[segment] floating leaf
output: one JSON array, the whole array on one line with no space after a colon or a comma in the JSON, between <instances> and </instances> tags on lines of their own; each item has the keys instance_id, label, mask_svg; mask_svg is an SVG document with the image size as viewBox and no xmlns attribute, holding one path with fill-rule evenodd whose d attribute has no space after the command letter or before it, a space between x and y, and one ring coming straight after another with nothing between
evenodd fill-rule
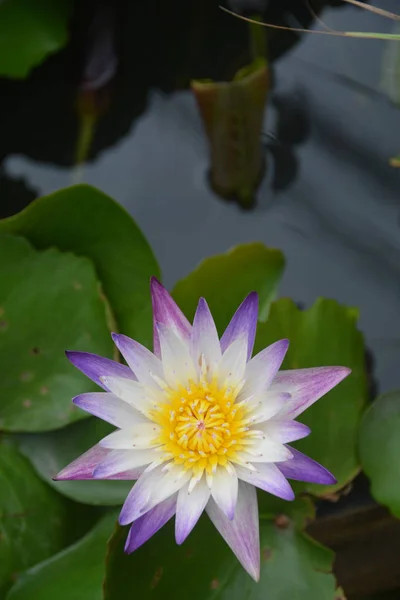
<instances>
[{"instance_id":1,"label":"floating leaf","mask_svg":"<svg viewBox=\"0 0 400 600\"><path fill-rule=\"evenodd\" d=\"M67 517L68 505L65 500L57 494L38 478L31 465L16 449L9 445L0 444L0 597L3 597L2 593L11 583L17 573L40 561L44 560L64 547L68 536Z\"/></svg>"},{"instance_id":2,"label":"floating leaf","mask_svg":"<svg viewBox=\"0 0 400 600\"><path fill-rule=\"evenodd\" d=\"M53 600L57 597L57 600L102 600L102 583L104 576L106 547L107 541L113 531L115 522L117 518L117 513L113 512L108 514L83 538L78 542L47 560L38 564L19 577L16 583L7 596L6 600Z\"/></svg>"},{"instance_id":3,"label":"floating leaf","mask_svg":"<svg viewBox=\"0 0 400 600\"><path fill-rule=\"evenodd\" d=\"M396 517L400 519L400 463L399 459L400 453L400 390L395 390L382 395L375 400L366 412L361 423L360 434L360 456L362 465L371 482L371 493L378 502L388 507Z\"/></svg>"},{"instance_id":4,"label":"floating leaf","mask_svg":"<svg viewBox=\"0 0 400 600\"><path fill-rule=\"evenodd\" d=\"M23 78L27 76L32 68L40 63L49 55L61 49L66 43L68 39L68 24L73 5L72 0L1 0L0 5L0 76L4 76L16 78Z\"/></svg>"},{"instance_id":5,"label":"floating leaf","mask_svg":"<svg viewBox=\"0 0 400 600\"><path fill-rule=\"evenodd\" d=\"M315 519L315 507L311 498L306 496L298 497L293 501L286 501L264 491L258 489L257 491L260 519L278 519L285 520L289 519L293 521L298 529L302 530L311 522Z\"/></svg>"},{"instance_id":6,"label":"floating leaf","mask_svg":"<svg viewBox=\"0 0 400 600\"><path fill-rule=\"evenodd\" d=\"M42 249L55 246L64 251L68 251L90 258L94 264L105 294L110 304L120 331L136 339L150 347L152 340L152 316L149 289L149 280L152 275L159 276L159 268L152 252L143 235L129 214L109 197L103 193L87 185L77 185L38 199L20 213L0 222L0 232L13 233L26 237L36 248Z\"/></svg>"},{"instance_id":7,"label":"floating leaf","mask_svg":"<svg viewBox=\"0 0 400 600\"><path fill-rule=\"evenodd\" d=\"M290 520L278 526L276 522L262 519L260 525L261 551L261 578L257 584L249 577L208 519L204 517L184 544L180 547L175 543L172 523L168 524L148 542L131 555L124 555L123 550L127 529L118 528L109 543L106 580L104 586L104 600L139 599L163 600L173 596L177 600L206 600L210 598L214 600L279 600L285 599L308 600L334 600L335 580L331 572L333 553L296 529Z\"/></svg>"},{"instance_id":8,"label":"floating leaf","mask_svg":"<svg viewBox=\"0 0 400 600\"><path fill-rule=\"evenodd\" d=\"M306 438L294 444L297 448L332 471L339 483L335 486L321 486L313 484L300 484L295 486L297 490L304 489L322 496L342 487L356 475L360 468L357 453L358 427L367 394L363 338L357 327L357 314L354 309L340 305L334 300L320 299L308 310L300 311L291 300L282 299L272 304L268 320L265 324L259 325L256 343L256 352L280 338L287 338L291 341L282 369L296 369L321 366L346 366L352 369L352 374L300 416L299 420L311 427L312 433Z\"/></svg>"},{"instance_id":9,"label":"floating leaf","mask_svg":"<svg viewBox=\"0 0 400 600\"><path fill-rule=\"evenodd\" d=\"M184 279L178 282L173 291L173 296L188 318L192 319L200 296L205 297L209 305L220 333L222 333L236 309L245 296L252 291L258 291L260 299L260 320L267 318L269 306L275 295L284 267L284 257L280 250L267 247L260 243L250 243L237 246L225 254L216 255L206 259L191 273Z\"/></svg>"},{"instance_id":10,"label":"floating leaf","mask_svg":"<svg viewBox=\"0 0 400 600\"><path fill-rule=\"evenodd\" d=\"M109 481L51 481L58 472L100 440L114 430L112 426L98 419L90 418L57 431L38 434L26 434L19 436L19 440L21 452L27 456L40 476L60 493L79 502L96 505L122 505L133 484L129 481L119 481L115 480Z\"/></svg>"},{"instance_id":11,"label":"floating leaf","mask_svg":"<svg viewBox=\"0 0 400 600\"><path fill-rule=\"evenodd\" d=\"M0 234L0 374L2 385L2 397L0 403L0 428L9 431L41 431L57 428L86 416L84 412L76 409L70 400L78 393L95 389L95 385L69 364L64 354L65 349L76 348L112 357L113 347L106 318L106 305L101 295L92 262L84 258L61 252L54 248L38 253L25 239Z\"/></svg>"}]
</instances>

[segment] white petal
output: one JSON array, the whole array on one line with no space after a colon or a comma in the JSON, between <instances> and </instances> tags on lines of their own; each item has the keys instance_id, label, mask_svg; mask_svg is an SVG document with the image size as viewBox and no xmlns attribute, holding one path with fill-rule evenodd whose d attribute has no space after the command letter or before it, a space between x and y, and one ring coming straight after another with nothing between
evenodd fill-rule
<instances>
[{"instance_id":1,"label":"white petal","mask_svg":"<svg viewBox=\"0 0 400 600\"><path fill-rule=\"evenodd\" d=\"M94 479L101 479L109 477L113 475L127 471L134 468L150 464L154 459L154 450L115 450L110 452L100 463L95 469L93 475Z\"/></svg>"},{"instance_id":2,"label":"white petal","mask_svg":"<svg viewBox=\"0 0 400 600\"><path fill-rule=\"evenodd\" d=\"M238 479L235 470L231 467L229 471L223 467L219 467L213 476L211 490L211 494L217 504L224 514L231 520L234 518L236 503L237 503L238 487Z\"/></svg>"},{"instance_id":3,"label":"white petal","mask_svg":"<svg viewBox=\"0 0 400 600\"><path fill-rule=\"evenodd\" d=\"M108 388L119 398L129 404L146 416L148 416L150 410L154 404L156 396L150 397L146 392L146 388L138 382L123 378L115 377L101 377L101 379Z\"/></svg>"},{"instance_id":4,"label":"white petal","mask_svg":"<svg viewBox=\"0 0 400 600\"><path fill-rule=\"evenodd\" d=\"M190 471L184 471L175 465L166 472L165 467L159 466L154 469L144 473L139 479L129 494L122 508L119 521L122 526L130 523L149 511L155 506L176 492L183 487L190 477Z\"/></svg>"},{"instance_id":5,"label":"white petal","mask_svg":"<svg viewBox=\"0 0 400 600\"><path fill-rule=\"evenodd\" d=\"M111 433L100 441L100 445L106 448L118 450L147 449L161 445L157 440L161 430L160 426L153 423L145 423Z\"/></svg>"},{"instance_id":6,"label":"white petal","mask_svg":"<svg viewBox=\"0 0 400 600\"><path fill-rule=\"evenodd\" d=\"M295 418L350 374L351 370L346 367L319 367L285 371L280 371L275 378L271 386L274 391L285 391L290 393L292 397L290 402L284 407L281 414L288 418Z\"/></svg>"},{"instance_id":7,"label":"white petal","mask_svg":"<svg viewBox=\"0 0 400 600\"><path fill-rule=\"evenodd\" d=\"M195 365L198 371L202 355L204 358L207 366L211 372L211 377L215 367L221 359L221 349L217 330L212 316L208 306L204 298L200 298L194 319L191 337L191 354Z\"/></svg>"},{"instance_id":8,"label":"white petal","mask_svg":"<svg viewBox=\"0 0 400 600\"><path fill-rule=\"evenodd\" d=\"M181 385L186 387L191 379L193 381L197 380L197 374L190 352L188 345L185 341L177 337L175 333L162 324L158 324L158 331L160 342L164 377L169 385L175 388Z\"/></svg>"},{"instance_id":9,"label":"white petal","mask_svg":"<svg viewBox=\"0 0 400 600\"><path fill-rule=\"evenodd\" d=\"M204 477L202 477L190 494L188 483L183 487L179 491L176 511L175 534L177 544L182 544L195 526L203 511L210 497L210 491L207 485Z\"/></svg>"},{"instance_id":10,"label":"white petal","mask_svg":"<svg viewBox=\"0 0 400 600\"><path fill-rule=\"evenodd\" d=\"M288 500L293 500L295 497L290 485L278 468L278 467L271 463L257 463L255 466L255 470L251 470L244 467L238 466L236 468L237 474L240 479L278 497Z\"/></svg>"},{"instance_id":11,"label":"white petal","mask_svg":"<svg viewBox=\"0 0 400 600\"><path fill-rule=\"evenodd\" d=\"M248 396L257 394L261 391L266 391L270 386L282 363L288 348L289 342L285 338L267 347L248 362L246 368L244 377L246 381L241 393ZM286 392L291 390L281 390Z\"/></svg>"},{"instance_id":12,"label":"white petal","mask_svg":"<svg viewBox=\"0 0 400 600\"><path fill-rule=\"evenodd\" d=\"M292 397L287 393L271 392L267 391L253 399L250 400L250 406L253 402L254 407L250 414L251 422L255 424L257 423L261 423L270 419L279 413L290 399ZM240 402L241 394L237 401Z\"/></svg>"},{"instance_id":13,"label":"white petal","mask_svg":"<svg viewBox=\"0 0 400 600\"><path fill-rule=\"evenodd\" d=\"M273 440L284 444L301 439L309 435L311 431L309 427L303 424L293 420L270 420L258 426L260 430Z\"/></svg>"},{"instance_id":14,"label":"white petal","mask_svg":"<svg viewBox=\"0 0 400 600\"><path fill-rule=\"evenodd\" d=\"M218 380L219 386L238 385L242 380L245 372L247 356L247 341L245 336L242 336L231 344L224 353L218 365Z\"/></svg>"},{"instance_id":15,"label":"white petal","mask_svg":"<svg viewBox=\"0 0 400 600\"><path fill-rule=\"evenodd\" d=\"M279 462L291 459L292 454L288 448L282 444L266 437L264 438L254 440L254 445L246 447L248 456L242 453L241 458L244 456L251 462Z\"/></svg>"},{"instance_id":16,"label":"white petal","mask_svg":"<svg viewBox=\"0 0 400 600\"><path fill-rule=\"evenodd\" d=\"M132 426L136 424L145 422L145 417L137 411L115 395L111 393L96 392L94 393L85 393L78 396L73 399L74 404L91 414L104 420L119 428Z\"/></svg>"},{"instance_id":17,"label":"white petal","mask_svg":"<svg viewBox=\"0 0 400 600\"><path fill-rule=\"evenodd\" d=\"M206 510L211 520L218 531L230 547L240 562L246 570L255 581L259 581L260 569L260 556L259 523L257 499L256 491L254 487L243 482L239 482L238 500L235 512L235 516L233 520L229 520L219 508L212 498L209 500Z\"/></svg>"},{"instance_id":18,"label":"white petal","mask_svg":"<svg viewBox=\"0 0 400 600\"><path fill-rule=\"evenodd\" d=\"M151 352L139 343L124 335L120 334L112 334L113 340L128 364L136 376L140 383L153 388L158 388L152 375L162 379L162 368L161 361Z\"/></svg>"}]
</instances>

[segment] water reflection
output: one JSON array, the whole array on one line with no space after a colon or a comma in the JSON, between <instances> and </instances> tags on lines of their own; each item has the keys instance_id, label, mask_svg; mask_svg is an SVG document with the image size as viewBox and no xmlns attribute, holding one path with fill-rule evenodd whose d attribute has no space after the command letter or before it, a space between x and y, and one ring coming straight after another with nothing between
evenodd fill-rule
<instances>
[{"instance_id":1,"label":"water reflection","mask_svg":"<svg viewBox=\"0 0 400 600\"><path fill-rule=\"evenodd\" d=\"M398 362L400 343L400 236L398 221L400 213L400 172L388 165L389 158L399 152L400 113L389 101L380 88L385 42L308 35L294 48L274 63L275 79L274 91L264 121L264 142L270 167L258 191L256 209L252 212L243 212L235 205L224 202L209 187L207 177L209 166L208 148L193 95L187 90L171 92L171 82L163 82L168 93L154 90L149 76L141 81L142 71L125 80L123 99L119 96L100 126L92 161L86 167L84 174L86 181L101 188L127 207L144 231L159 258L167 285L171 285L205 256L224 251L234 244L254 240L282 248L287 258L287 267L280 291L309 306L318 296L327 296L360 308L362 328L374 356L379 389L383 391L399 385ZM56 124L57 106L29 130L40 101L40 92L28 110L25 97L14 110L13 133L2 146L7 177L24 178L28 186L46 194L71 182L71 159L66 159L67 149L72 154L73 144L66 144L73 115L61 111ZM390 31L393 23L359 10L343 7L325 11L322 16L329 28ZM43 78L37 90L45 83L51 98L56 99L55 85ZM387 0L382 8L396 10L395 3Z\"/></svg>"}]
</instances>

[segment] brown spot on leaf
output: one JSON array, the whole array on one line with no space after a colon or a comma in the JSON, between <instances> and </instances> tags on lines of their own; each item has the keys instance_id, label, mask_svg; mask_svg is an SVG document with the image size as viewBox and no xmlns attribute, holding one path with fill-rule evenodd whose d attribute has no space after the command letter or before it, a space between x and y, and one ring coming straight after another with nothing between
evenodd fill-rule
<instances>
[{"instance_id":1,"label":"brown spot on leaf","mask_svg":"<svg viewBox=\"0 0 400 600\"><path fill-rule=\"evenodd\" d=\"M162 576L163 572L163 567L158 567L154 575L150 585L150 589L154 589L158 584Z\"/></svg>"},{"instance_id":2,"label":"brown spot on leaf","mask_svg":"<svg viewBox=\"0 0 400 600\"><path fill-rule=\"evenodd\" d=\"M32 404L31 400L29 399L25 399L22 403L23 407L28 408L30 408Z\"/></svg>"},{"instance_id":3,"label":"brown spot on leaf","mask_svg":"<svg viewBox=\"0 0 400 600\"><path fill-rule=\"evenodd\" d=\"M29 371L25 371L20 374L20 380L23 382L28 382L32 380L34 376L35 375L31 372Z\"/></svg>"},{"instance_id":4,"label":"brown spot on leaf","mask_svg":"<svg viewBox=\"0 0 400 600\"><path fill-rule=\"evenodd\" d=\"M339 492L335 492L333 493L327 494L323 496L325 500L334 503L338 502L340 498L340 494Z\"/></svg>"},{"instance_id":5,"label":"brown spot on leaf","mask_svg":"<svg viewBox=\"0 0 400 600\"><path fill-rule=\"evenodd\" d=\"M275 521L275 525L280 529L286 529L288 528L290 524L290 520L288 516L283 514L281 514L276 516Z\"/></svg>"},{"instance_id":6,"label":"brown spot on leaf","mask_svg":"<svg viewBox=\"0 0 400 600\"><path fill-rule=\"evenodd\" d=\"M215 590L218 589L219 585L219 580L215 578L211 581L210 588L211 590Z\"/></svg>"},{"instance_id":7,"label":"brown spot on leaf","mask_svg":"<svg viewBox=\"0 0 400 600\"><path fill-rule=\"evenodd\" d=\"M185 554L186 558L190 559L191 558L193 554L193 549L191 548L189 548L187 549Z\"/></svg>"},{"instance_id":8,"label":"brown spot on leaf","mask_svg":"<svg viewBox=\"0 0 400 600\"><path fill-rule=\"evenodd\" d=\"M40 349L37 347L33 347L30 352L30 354L36 356L34 355L39 355L40 353Z\"/></svg>"},{"instance_id":9,"label":"brown spot on leaf","mask_svg":"<svg viewBox=\"0 0 400 600\"><path fill-rule=\"evenodd\" d=\"M3 307L0 307L0 317L1 317L4 315L4 311L5 312Z\"/></svg>"},{"instance_id":10,"label":"brown spot on leaf","mask_svg":"<svg viewBox=\"0 0 400 600\"><path fill-rule=\"evenodd\" d=\"M78 291L82 289L82 287L83 287L81 283L77 281L74 281L73 284L74 289Z\"/></svg>"},{"instance_id":11,"label":"brown spot on leaf","mask_svg":"<svg viewBox=\"0 0 400 600\"><path fill-rule=\"evenodd\" d=\"M272 551L270 548L264 547L261 552L262 558L262 559L266 561L271 559L272 557Z\"/></svg>"},{"instance_id":12,"label":"brown spot on leaf","mask_svg":"<svg viewBox=\"0 0 400 600\"><path fill-rule=\"evenodd\" d=\"M48 387L44 386L43 385L40 389L40 393L41 395L45 395L48 394L49 390Z\"/></svg>"},{"instance_id":13,"label":"brown spot on leaf","mask_svg":"<svg viewBox=\"0 0 400 600\"><path fill-rule=\"evenodd\" d=\"M0 332L3 332L7 330L8 326L8 322L5 320L1 320L0 323Z\"/></svg>"}]
</instances>

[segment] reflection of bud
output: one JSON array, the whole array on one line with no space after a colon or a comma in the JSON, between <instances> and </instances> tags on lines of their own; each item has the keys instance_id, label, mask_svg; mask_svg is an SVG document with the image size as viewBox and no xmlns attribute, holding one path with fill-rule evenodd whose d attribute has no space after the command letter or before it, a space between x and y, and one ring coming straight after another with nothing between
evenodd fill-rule
<instances>
[{"instance_id":1,"label":"reflection of bud","mask_svg":"<svg viewBox=\"0 0 400 600\"><path fill-rule=\"evenodd\" d=\"M240 70L231 82L193 81L191 86L197 101L210 144L211 160L211 182L213 187L219 194L229 197L237 197L241 204L248 205L252 203L254 194L263 172L263 161L262 148L260 139L269 84L269 71L265 59L257 59L250 65Z\"/></svg>"}]
</instances>

